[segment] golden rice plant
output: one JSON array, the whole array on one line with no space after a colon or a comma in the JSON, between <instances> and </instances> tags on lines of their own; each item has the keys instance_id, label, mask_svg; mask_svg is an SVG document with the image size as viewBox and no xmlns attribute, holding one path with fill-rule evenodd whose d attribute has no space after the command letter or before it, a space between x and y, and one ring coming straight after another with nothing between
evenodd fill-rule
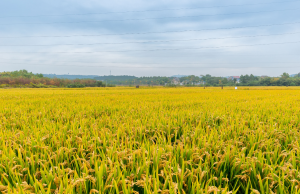
<instances>
[{"instance_id":1,"label":"golden rice plant","mask_svg":"<svg viewBox=\"0 0 300 194\"><path fill-rule=\"evenodd\" d=\"M300 146L299 142L300 132L300 90L295 87L272 87L240 88L236 91L232 88L205 88L124 88L80 89L14 89L0 90L0 193L51 193L62 194L81 193L96 194L115 193L119 194L158 193L162 194L193 193L219 193L223 194L236 193L270 194L275 193L300 193Z\"/></svg>"}]
</instances>

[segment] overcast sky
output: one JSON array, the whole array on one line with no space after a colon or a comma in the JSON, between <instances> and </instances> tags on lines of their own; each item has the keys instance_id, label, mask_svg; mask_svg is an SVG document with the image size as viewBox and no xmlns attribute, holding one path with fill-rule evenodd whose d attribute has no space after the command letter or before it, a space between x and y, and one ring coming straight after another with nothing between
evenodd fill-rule
<instances>
[{"instance_id":1,"label":"overcast sky","mask_svg":"<svg viewBox=\"0 0 300 194\"><path fill-rule=\"evenodd\" d=\"M225 76L247 74L277 76L284 72L292 74L300 72L300 1L252 0L241 1L233 0L222 1L206 0L187 0L177 1L171 0L151 1L129 0L125 1L113 0L108 1L86 0L46 0L10 0L0 2L0 71L10 71L24 69L37 73L100 75L119 75L152 76L191 75L210 74L216 76Z\"/></svg>"}]
</instances>

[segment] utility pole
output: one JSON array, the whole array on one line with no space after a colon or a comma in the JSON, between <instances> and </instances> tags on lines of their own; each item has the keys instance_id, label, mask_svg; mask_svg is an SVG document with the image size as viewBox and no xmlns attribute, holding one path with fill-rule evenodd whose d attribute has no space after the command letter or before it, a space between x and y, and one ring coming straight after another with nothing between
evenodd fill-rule
<instances>
[{"instance_id":1,"label":"utility pole","mask_svg":"<svg viewBox=\"0 0 300 194\"><path fill-rule=\"evenodd\" d=\"M223 89L223 84L221 80L219 80L219 85L221 85L221 89Z\"/></svg>"}]
</instances>

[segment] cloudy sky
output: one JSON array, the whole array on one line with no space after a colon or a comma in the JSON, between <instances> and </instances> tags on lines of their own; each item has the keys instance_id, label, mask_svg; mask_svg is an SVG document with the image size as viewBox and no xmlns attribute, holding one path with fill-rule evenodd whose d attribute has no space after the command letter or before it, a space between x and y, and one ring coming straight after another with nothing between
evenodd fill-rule
<instances>
[{"instance_id":1,"label":"cloudy sky","mask_svg":"<svg viewBox=\"0 0 300 194\"><path fill-rule=\"evenodd\" d=\"M300 1L284 0L267 0L263 1L255 0L238 1L234 0L221 1L209 0L185 0L179 1L169 0L153 1L129 0L125 1L113 0L108 1L86 0L50 0L11 0L0 2L0 71L10 71L24 69L37 73L100 75L120 75L150 76L193 75L211 74L217 76L225 76L247 74L277 76L284 72L292 74L300 72Z\"/></svg>"}]
</instances>

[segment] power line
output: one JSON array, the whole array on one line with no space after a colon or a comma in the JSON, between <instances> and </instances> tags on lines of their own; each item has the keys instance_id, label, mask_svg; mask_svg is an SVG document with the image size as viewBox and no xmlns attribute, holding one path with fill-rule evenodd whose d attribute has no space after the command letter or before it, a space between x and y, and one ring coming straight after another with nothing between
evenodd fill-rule
<instances>
[{"instance_id":1,"label":"power line","mask_svg":"<svg viewBox=\"0 0 300 194\"><path fill-rule=\"evenodd\" d=\"M270 67L266 66L252 67L239 67L241 66L235 67L227 67L217 66L219 67L213 66L160 66L156 67L134 66L90 66L84 65L86 66L74 65L50 65L53 66L59 66L76 67L84 67L103 68L143 68L147 69L152 68L227 68L235 68L239 69L250 68L299 68L299 66L293 67L292 66L290 67L285 66L279 67L273 67L275 66ZM35 66L44 66L46 65L36 64L38 65L32 64L17 63L17 64L21 64ZM7 65L7 63L0 63L0 64L4 64ZM286 64L285 62L284 64Z\"/></svg>"},{"instance_id":2,"label":"power line","mask_svg":"<svg viewBox=\"0 0 300 194\"><path fill-rule=\"evenodd\" d=\"M44 59L40 60L35 60L29 59L31 60L25 59L15 59L15 57L14 56L14 61L19 61L34 62L45 63L43 62L60 63L76 63L93 64L97 64L101 63L110 64L129 64L127 63L134 64L139 64L137 65L145 64L157 64L159 63L148 62L150 63L142 62L144 63L136 62L110 62L112 61L105 62L107 61L101 62L90 62L92 61L87 62L83 61L49 61L49 59L46 60L48 61L44 61ZM222 53L226 53L226 56L242 56L253 57L272 56L272 57L279 56L299 56L299 54L279 54L275 53L273 54L247 55L238 55L234 54L234 55L228 53L224 51L222 51ZM193 64L193 63L188 62L180 63L176 63L172 62L172 64ZM10 59L4 58L0 58L0 59L7 60L11 61ZM269 62L270 64L277 63L282 63L280 62ZM233 63L236 64L248 64L246 63ZM200 56L210 56L212 55L202 55ZM194 64L198 64L199 63L194 63ZM209 63L212 64L216 64L214 63ZM292 63L294 62L290 62L288 63ZM166 61L165 63L167 63ZM233 64L232 62L231 64ZM250 64L252 64L251 62Z\"/></svg>"},{"instance_id":3,"label":"power line","mask_svg":"<svg viewBox=\"0 0 300 194\"><path fill-rule=\"evenodd\" d=\"M300 41L296 41L292 42L288 42L276 43L258 44L246 45L228 46L212 47L208 47L190 48L183 48L165 49L160 49L142 50L129 50L111 51L100 51L82 52L0 52L1 53L48 53L52 54L63 53L78 53L76 54L82 53L86 53L84 54L91 53L103 53L110 52L108 53L119 52L134 52L145 51L149 52L156 51L175 50L191 50L206 49L210 49L227 48L245 47L250 46L248 47L257 46L261 46L274 45L291 44L300 43Z\"/></svg>"},{"instance_id":4,"label":"power line","mask_svg":"<svg viewBox=\"0 0 300 194\"><path fill-rule=\"evenodd\" d=\"M126 13L132 13L151 12L167 11L186 10L198 9L213 8L218 8L236 6L245 6L254 5L273 4L284 3L295 2L299 2L299 0L295 0L297 1L287 1L269 2L265 3L249 4L236 4L232 5L216 6L201 7L185 8L177 8L167 9L151 10L133 11L112 12L98 13L91 13L73 14L66 14L48 15L31 15L17 16L1 16L0 18L8 18L25 17L40 17L47 16L52 17L59 16L63 16L82 15L102 15L107 14Z\"/></svg>"},{"instance_id":5,"label":"power line","mask_svg":"<svg viewBox=\"0 0 300 194\"><path fill-rule=\"evenodd\" d=\"M152 32L131 33L127 33L111 34L107 34L89 35L70 35L62 36L64 35L50 36L24 36L6 37L0 37L1 38L35 38L39 37L41 38L52 37L50 38L59 37L65 37L63 38L70 37L85 37L104 36L114 36L119 35L117 36L124 35L134 35L153 34L172 33L194 32L203 31L225 30L237 29L254 28L262 27L279 26L284 25L299 24L300 22L293 22L291 23L284 23L276 24L258 25L249 26L235 27L216 28L201 29L197 30L186 30L170 31Z\"/></svg>"},{"instance_id":6,"label":"power line","mask_svg":"<svg viewBox=\"0 0 300 194\"><path fill-rule=\"evenodd\" d=\"M12 25L27 24L25 25L32 24L56 24L75 23L84 23L105 22L109 22L128 21L139 21L155 19L159 20L166 19L170 19L185 18L189 18L207 16L215 16L234 15L244 14L255 13L264 13L269 12L286 11L295 10L299 10L300 8L296 8L294 9L286 9L280 10L262 11L248 12L238 13L220 14L201 15L187 16L168 17L154 18L150 18L132 19L125 19L111 20L107 20L89 21L83 21L65 22L42 22L36 23L22 23L4 24L0 24L1 25Z\"/></svg>"},{"instance_id":7,"label":"power line","mask_svg":"<svg viewBox=\"0 0 300 194\"><path fill-rule=\"evenodd\" d=\"M279 34L263 35L244 36L232 37L215 38L197 39L177 39L171 40L153 41L141 41L129 42L111 43L100 43L82 44L58 44L40 45L0 45L0 47L13 47L38 46L63 46L82 45L108 45L113 44L111 45L119 44L138 43L156 43L173 42L190 41L207 40L211 40L230 39L246 38L259 37L264 37L275 36L286 35L299 34L300 32L295 32L291 33L283 33Z\"/></svg>"},{"instance_id":8,"label":"power line","mask_svg":"<svg viewBox=\"0 0 300 194\"><path fill-rule=\"evenodd\" d=\"M81 63L87 64L91 63L95 63L100 64L98 63L107 64L128 64L128 63L132 64L145 65L145 64L150 65L150 64L155 65L162 65L158 63L140 63L122 62L83 62ZM189 62L181 63L176 63L172 62L172 64L182 65L186 65L197 64L195 65L204 64L208 64L212 65L212 64L216 65L216 64L220 65L225 63L217 63L199 62L193 63ZM299 62L261 62L259 63L270 64L283 64L281 63L288 64L299 64ZM241 65L249 64L253 64L253 62L245 63L231 63L230 61L230 64ZM11 64L25 64L24 62L20 63L14 63L2 61L0 63ZM66 61L59 61L57 62L50 62L53 63L66 63ZM115 67L113 66L106 66L109 67ZM85 67L82 65L78 65L83 67ZM31 61L26 61L26 62L30 62ZM68 61L71 62L73 61ZM164 63L165 64L168 62ZM27 63L30 64L32 63ZM137 66L132 66L135 67ZM32 61L34 60L30 60ZM39 62L41 62L40 60ZM225 64L227 64L226 62ZM71 66L73 66L72 64Z\"/></svg>"},{"instance_id":9,"label":"power line","mask_svg":"<svg viewBox=\"0 0 300 194\"><path fill-rule=\"evenodd\" d=\"M75 63L94 64L98 64L101 62L95 62L87 61L89 62L83 61L49 61L49 59L46 60L48 61L44 61L44 59L39 60L35 60L29 59L31 60L25 59L15 59L15 55L14 57L14 61L18 60L20 61L33 62L37 62L42 63L42 62L61 63ZM223 51L220 53L226 53L226 56L243 56L254 57L269 56L273 56L271 57L278 56L299 56L299 54L278 54L276 53L272 54L248 55L240 55L233 54L235 55L229 54L228 55L227 51ZM159 63L148 62L150 63L142 62L144 63L136 62L119 62L103 61L100 63L113 64L123 64L127 63L134 64L157 64ZM189 62L180 63L176 63L172 62L172 64L193 64ZM4 58L0 58L0 59L5 60L10 60L11 62L11 59ZM203 56L212 56L211 55L204 55L200 55ZM274 62L275 63L282 63L280 62ZM270 63L274 63L272 62L270 62ZM199 63L194 63L197 64ZM241 64L243 63L238 63ZM244 64L246 64L245 62Z\"/></svg>"}]
</instances>

